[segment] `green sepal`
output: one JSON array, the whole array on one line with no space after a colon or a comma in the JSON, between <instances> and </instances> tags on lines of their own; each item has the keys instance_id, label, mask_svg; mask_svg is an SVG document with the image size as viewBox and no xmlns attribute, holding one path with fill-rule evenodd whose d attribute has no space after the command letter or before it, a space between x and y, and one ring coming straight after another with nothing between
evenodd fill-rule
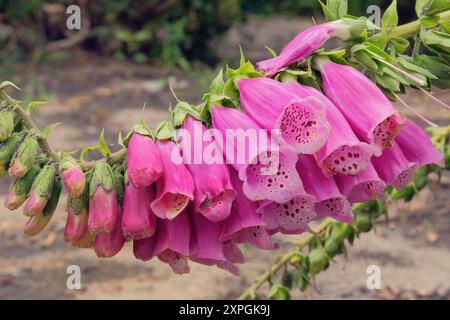
<instances>
[{"instance_id":1,"label":"green sepal","mask_svg":"<svg viewBox=\"0 0 450 320\"><path fill-rule=\"evenodd\" d=\"M15 125L15 117L13 112L9 110L3 110L1 111L0 112L0 142L3 142L7 140L11 135L14 129Z\"/></svg>"},{"instance_id":2,"label":"green sepal","mask_svg":"<svg viewBox=\"0 0 450 320\"><path fill-rule=\"evenodd\" d=\"M55 167L52 165L45 165L36 177L34 181L31 189L35 191L39 197L44 197L49 199L52 193L54 186L55 177L57 173Z\"/></svg>"},{"instance_id":3,"label":"green sepal","mask_svg":"<svg viewBox=\"0 0 450 320\"><path fill-rule=\"evenodd\" d=\"M172 138L174 134L175 128L172 122L170 121L163 121L157 126L156 131L156 139L161 140L165 140L170 139Z\"/></svg>"},{"instance_id":4,"label":"green sepal","mask_svg":"<svg viewBox=\"0 0 450 320\"><path fill-rule=\"evenodd\" d=\"M308 256L308 262L309 270L312 275L314 275L325 269L329 262L329 258L325 252L323 248L313 248L315 249L311 250Z\"/></svg>"},{"instance_id":5,"label":"green sepal","mask_svg":"<svg viewBox=\"0 0 450 320\"><path fill-rule=\"evenodd\" d=\"M114 182L114 186L117 200L119 204L123 204L125 189L125 172L124 165L122 164L117 164L119 165L114 165L112 169Z\"/></svg>"},{"instance_id":6,"label":"green sepal","mask_svg":"<svg viewBox=\"0 0 450 320\"><path fill-rule=\"evenodd\" d=\"M46 216L53 215L58 205L62 190L62 185L61 178L58 176L54 178L53 187L51 191L51 195L44 209L43 210L43 215Z\"/></svg>"},{"instance_id":7,"label":"green sepal","mask_svg":"<svg viewBox=\"0 0 450 320\"><path fill-rule=\"evenodd\" d=\"M40 166L35 164L30 169L24 177L19 178L14 182L15 188L15 192L17 196L28 196L29 193L32 187L33 183L41 170Z\"/></svg>"},{"instance_id":8,"label":"green sepal","mask_svg":"<svg viewBox=\"0 0 450 320\"><path fill-rule=\"evenodd\" d=\"M130 130L122 141L125 147L127 147L133 133L137 133L141 135L151 137L149 138L155 139L155 136L153 132L143 123L139 123L139 124L134 125L131 130Z\"/></svg>"},{"instance_id":9,"label":"green sepal","mask_svg":"<svg viewBox=\"0 0 450 320\"><path fill-rule=\"evenodd\" d=\"M98 187L102 187L106 191L108 192L113 190L115 186L114 181L112 170L110 165L106 161L100 160L95 163L92 173L92 176L90 181L89 196L90 198L93 197Z\"/></svg>"},{"instance_id":10,"label":"green sepal","mask_svg":"<svg viewBox=\"0 0 450 320\"><path fill-rule=\"evenodd\" d=\"M16 154L14 156L14 161L17 159L20 163L26 170L27 171L30 169L34 162L36 158L38 151L39 144L34 136L35 135L28 135L24 140L17 150Z\"/></svg>"},{"instance_id":11,"label":"green sepal","mask_svg":"<svg viewBox=\"0 0 450 320\"><path fill-rule=\"evenodd\" d=\"M18 147L21 140L21 136L19 134L15 133L10 136L7 140L8 141L2 142L0 144L0 177L2 177L6 175L12 159Z\"/></svg>"},{"instance_id":12,"label":"green sepal","mask_svg":"<svg viewBox=\"0 0 450 320\"><path fill-rule=\"evenodd\" d=\"M285 287L280 284L274 284L270 289L269 294L269 298L272 300L290 300L291 298L289 289Z\"/></svg>"},{"instance_id":13,"label":"green sepal","mask_svg":"<svg viewBox=\"0 0 450 320\"><path fill-rule=\"evenodd\" d=\"M398 24L397 2L397 1L398 0L393 0L391 4L386 10L382 18L382 28L385 29L391 29L397 26Z\"/></svg>"}]
</instances>

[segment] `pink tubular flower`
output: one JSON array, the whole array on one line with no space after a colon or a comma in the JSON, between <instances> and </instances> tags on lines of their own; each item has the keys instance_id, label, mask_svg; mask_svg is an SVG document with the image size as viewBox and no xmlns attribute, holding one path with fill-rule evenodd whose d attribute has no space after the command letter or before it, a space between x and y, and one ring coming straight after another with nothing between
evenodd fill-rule
<instances>
[{"instance_id":1,"label":"pink tubular flower","mask_svg":"<svg viewBox=\"0 0 450 320\"><path fill-rule=\"evenodd\" d=\"M103 233L109 233L114 230L117 218L117 204L116 195L114 190L107 191L101 187L99 187L89 202L89 209L88 222L89 230L94 233L98 234Z\"/></svg>"},{"instance_id":2,"label":"pink tubular flower","mask_svg":"<svg viewBox=\"0 0 450 320\"><path fill-rule=\"evenodd\" d=\"M117 218L118 207L114 185L113 175L110 166L105 162L101 161L95 165L90 184L89 195L89 203L88 226L89 231L95 234L110 233L115 229Z\"/></svg>"},{"instance_id":3,"label":"pink tubular flower","mask_svg":"<svg viewBox=\"0 0 450 320\"><path fill-rule=\"evenodd\" d=\"M284 47L278 56L257 63L257 67L267 76L272 76L285 67L302 60L310 55L320 48L326 41L335 36L338 36L345 39L350 36L345 23L341 20L337 20L331 22L315 25L308 28L299 34Z\"/></svg>"},{"instance_id":4,"label":"pink tubular flower","mask_svg":"<svg viewBox=\"0 0 450 320\"><path fill-rule=\"evenodd\" d=\"M79 197L84 190L86 181L85 182L85 177L81 169L76 167L72 167L63 171L61 175L63 182L68 194L72 197Z\"/></svg>"},{"instance_id":5,"label":"pink tubular flower","mask_svg":"<svg viewBox=\"0 0 450 320\"><path fill-rule=\"evenodd\" d=\"M138 131L135 131L132 135L128 143L127 150L127 170L130 181L133 185L140 188L149 186L161 177L163 173L163 164L157 147L152 138L144 134L142 134Z\"/></svg>"},{"instance_id":6,"label":"pink tubular flower","mask_svg":"<svg viewBox=\"0 0 450 320\"><path fill-rule=\"evenodd\" d=\"M87 209L81 202L76 199L70 199L69 197L67 208L67 216L66 225L64 231L64 237L67 242L76 243L82 240L85 235L88 231L88 214Z\"/></svg>"},{"instance_id":7,"label":"pink tubular flower","mask_svg":"<svg viewBox=\"0 0 450 320\"><path fill-rule=\"evenodd\" d=\"M285 86L301 98L305 98L309 96L314 96L326 106L326 117L330 125L330 133L324 145L315 155L319 166L327 177L336 174L355 175L365 169L370 162L370 159L373 153L373 149L366 143L360 142L344 117L332 102L320 92L314 88L301 85L297 83L290 83Z\"/></svg>"},{"instance_id":8,"label":"pink tubular flower","mask_svg":"<svg viewBox=\"0 0 450 320\"><path fill-rule=\"evenodd\" d=\"M230 240L235 243L249 243L254 245L259 248L267 250L275 248L265 228L265 224L260 215L256 213L257 206L255 202L250 201L244 194L242 188L242 183L239 179L237 174L234 170L230 170L230 175L233 186L237 192L237 196L233 204L231 213L229 217L223 221L221 232L219 238L220 240L225 241Z\"/></svg>"},{"instance_id":9,"label":"pink tubular flower","mask_svg":"<svg viewBox=\"0 0 450 320\"><path fill-rule=\"evenodd\" d=\"M320 218L328 216L345 223L351 223L353 218L351 205L347 199L339 190L334 180L325 176L318 166L313 156L307 155L300 155L297 165L297 169L304 184L305 191L309 194L313 195L317 200L315 206L316 218Z\"/></svg>"},{"instance_id":10,"label":"pink tubular flower","mask_svg":"<svg viewBox=\"0 0 450 320\"><path fill-rule=\"evenodd\" d=\"M379 157L373 157L372 162L378 174L385 183L394 187L399 190L405 188L409 183L415 170L418 166L416 162L409 161L405 156L397 143L394 142L393 146L384 150L382 155Z\"/></svg>"},{"instance_id":11,"label":"pink tubular flower","mask_svg":"<svg viewBox=\"0 0 450 320\"><path fill-rule=\"evenodd\" d=\"M307 194L304 188L302 180L299 179L297 185L298 195L291 199L283 203L279 203L271 201L265 201L261 203L256 212L262 215L262 218L266 225L267 230L272 234L278 232L286 234L299 234L309 230L308 223L316 217L314 206L317 200L314 196Z\"/></svg>"},{"instance_id":12,"label":"pink tubular flower","mask_svg":"<svg viewBox=\"0 0 450 320\"><path fill-rule=\"evenodd\" d=\"M378 176L377 172L371 163L367 167L367 168L355 176L341 175L337 175L335 179L340 190L347 198L351 203L362 202L373 200L379 198L383 198L384 194L384 190L387 184Z\"/></svg>"},{"instance_id":13,"label":"pink tubular flower","mask_svg":"<svg viewBox=\"0 0 450 320\"><path fill-rule=\"evenodd\" d=\"M84 174L81 168L75 160L71 156L66 156L61 160L60 165L60 170L62 179L67 192L70 197L75 198L79 198L84 191L86 183L86 179Z\"/></svg>"},{"instance_id":14,"label":"pink tubular flower","mask_svg":"<svg viewBox=\"0 0 450 320\"><path fill-rule=\"evenodd\" d=\"M186 212L182 212L171 220L167 219L159 219L156 234L152 237L134 241L134 253L137 258L146 261L156 256L162 261L168 264L176 274L188 273L189 270L187 258L190 254L190 245L191 229L188 216Z\"/></svg>"},{"instance_id":15,"label":"pink tubular flower","mask_svg":"<svg viewBox=\"0 0 450 320\"><path fill-rule=\"evenodd\" d=\"M164 171L163 175L156 183L156 190L157 192L155 200L151 204L151 208L155 214L157 216L163 219L173 219L186 208L190 200L194 199L193 193L194 191L194 183L191 175L183 163L177 163L175 162L180 156L178 148L172 141L168 140L163 141L159 140L156 143L162 159L164 167Z\"/></svg>"},{"instance_id":16,"label":"pink tubular flower","mask_svg":"<svg viewBox=\"0 0 450 320\"><path fill-rule=\"evenodd\" d=\"M93 246L96 253L98 257L103 258L109 258L115 256L122 249L125 242L126 241L122 233L121 225L121 221L122 215L120 206L118 209L116 223L114 229L110 232L105 234L101 234L97 235Z\"/></svg>"},{"instance_id":17,"label":"pink tubular flower","mask_svg":"<svg viewBox=\"0 0 450 320\"><path fill-rule=\"evenodd\" d=\"M153 252L154 246L156 241L156 237L154 235L153 237L145 238L137 240L133 240L133 252L135 257L140 260L144 261L148 261L152 259L154 257Z\"/></svg>"},{"instance_id":18,"label":"pink tubular flower","mask_svg":"<svg viewBox=\"0 0 450 320\"><path fill-rule=\"evenodd\" d=\"M406 124L398 134L395 141L397 142L402 152L409 161L415 162L420 166L426 165L434 163L442 167L445 167L443 153L436 150L426 132L419 126L409 119Z\"/></svg>"},{"instance_id":19,"label":"pink tubular flower","mask_svg":"<svg viewBox=\"0 0 450 320\"><path fill-rule=\"evenodd\" d=\"M330 126L325 116L326 106L317 99L313 97L306 97L299 99L293 92L289 91L285 84L279 82L268 78L252 78L248 79L241 79L237 82L240 94L240 100L244 110L252 119L262 127L266 129L279 129L279 135L283 142L290 146L298 153L307 153L312 154L321 148L328 137Z\"/></svg>"},{"instance_id":20,"label":"pink tubular flower","mask_svg":"<svg viewBox=\"0 0 450 320\"><path fill-rule=\"evenodd\" d=\"M203 215L211 221L220 221L226 218L230 215L231 206L236 195L231 185L228 168L223 162L223 158L220 154L220 163L216 163L203 158L203 153L206 148L211 147L210 144L214 144L214 150L218 150L215 142L206 143L202 140L207 130L205 126L199 121L195 120L191 117L187 115L182 128L184 129L182 133L179 137L179 144L183 154L184 161L189 171L192 175L195 187L194 196L194 202L195 210ZM201 159L194 158L201 156Z\"/></svg>"},{"instance_id":21,"label":"pink tubular flower","mask_svg":"<svg viewBox=\"0 0 450 320\"><path fill-rule=\"evenodd\" d=\"M190 211L190 216L192 223L193 231L190 251L191 251L190 260L205 265L216 265L221 267L238 276L240 273L239 269L230 262L227 259L224 253L224 243L219 239L220 231L220 224L210 221L200 214L194 211Z\"/></svg>"},{"instance_id":22,"label":"pink tubular flower","mask_svg":"<svg viewBox=\"0 0 450 320\"><path fill-rule=\"evenodd\" d=\"M227 160L239 173L239 178L244 182L243 186L243 190L245 194L249 199L254 201L266 199L281 202L285 202L298 194L298 190L297 186L302 183L295 169L296 155L290 150L277 146L275 141L266 131L261 129L255 122L244 113L235 109L212 106L212 127L226 138L215 138L224 155ZM243 160L241 164L239 159Z\"/></svg>"},{"instance_id":23,"label":"pink tubular flower","mask_svg":"<svg viewBox=\"0 0 450 320\"><path fill-rule=\"evenodd\" d=\"M154 198L154 188L150 187L136 188L132 183L127 183L125 187L125 191L123 207L122 226L122 231L126 239L132 239L136 240L151 237L155 233L157 220L150 207L150 203Z\"/></svg>"},{"instance_id":24,"label":"pink tubular flower","mask_svg":"<svg viewBox=\"0 0 450 320\"><path fill-rule=\"evenodd\" d=\"M336 106L344 116L358 137L364 141L374 146L374 151L375 155L379 156L384 148L390 147L395 137L401 128L406 122L406 118L397 113L390 102L380 89L370 80L360 72L352 67L336 64L326 60L317 59L317 64L323 79L323 87L326 95Z\"/></svg>"}]
</instances>

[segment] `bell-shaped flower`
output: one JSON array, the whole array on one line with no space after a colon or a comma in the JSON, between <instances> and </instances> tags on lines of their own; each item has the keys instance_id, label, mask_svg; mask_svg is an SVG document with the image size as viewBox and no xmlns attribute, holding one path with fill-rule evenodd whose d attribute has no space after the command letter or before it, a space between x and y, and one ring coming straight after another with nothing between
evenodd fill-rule
<instances>
[{"instance_id":1,"label":"bell-shaped flower","mask_svg":"<svg viewBox=\"0 0 450 320\"><path fill-rule=\"evenodd\" d=\"M356 134L361 140L373 145L375 155L379 156L385 148L390 147L401 128L406 122L406 118L402 116L396 111L391 103L381 90L373 82L360 72L353 67L337 64L327 60L321 59L316 59L318 67L322 75L323 83L323 88L326 95L335 105L344 116Z\"/></svg>"},{"instance_id":2,"label":"bell-shaped flower","mask_svg":"<svg viewBox=\"0 0 450 320\"><path fill-rule=\"evenodd\" d=\"M263 128L268 129L277 129L280 140L291 147L298 153L306 153L311 154L319 150L327 140L330 128L329 124L325 116L326 110L326 106L313 96L307 97L300 99L284 84L269 78L252 78L238 80L238 85L241 104L247 115Z\"/></svg>"},{"instance_id":3,"label":"bell-shaped flower","mask_svg":"<svg viewBox=\"0 0 450 320\"><path fill-rule=\"evenodd\" d=\"M151 208L155 214L157 216L163 219L172 219L182 212L187 206L190 200L194 200L194 183L191 174L183 163L178 147L171 140L158 140L156 144L160 153L164 168L163 176L156 181L156 198L151 204Z\"/></svg>"},{"instance_id":4,"label":"bell-shaped flower","mask_svg":"<svg viewBox=\"0 0 450 320\"><path fill-rule=\"evenodd\" d=\"M212 221L219 221L223 220L229 216L232 204L236 195L231 184L228 168L224 161L223 157L220 150L207 129L202 123L187 115L184 121L182 129L177 132L177 138L183 157L185 164L192 176L195 185L194 196L194 206L196 211L202 214L208 219ZM209 154L208 149L213 153L220 153L218 154ZM209 138L209 142L203 141Z\"/></svg>"}]
</instances>

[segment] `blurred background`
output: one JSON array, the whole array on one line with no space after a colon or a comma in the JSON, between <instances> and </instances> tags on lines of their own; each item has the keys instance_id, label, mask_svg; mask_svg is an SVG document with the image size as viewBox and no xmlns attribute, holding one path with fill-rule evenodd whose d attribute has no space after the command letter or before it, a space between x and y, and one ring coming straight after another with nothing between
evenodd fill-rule
<instances>
[{"instance_id":1,"label":"blurred background","mask_svg":"<svg viewBox=\"0 0 450 320\"><path fill-rule=\"evenodd\" d=\"M120 130L124 133L143 116L151 128L168 117L167 109L173 97L169 89L169 82L180 99L197 103L220 67L238 62L240 44L247 58L255 62L270 56L265 46L278 50L301 30L323 18L318 0L84 0L51 1L47 0L0 0L0 81L9 80L19 85L24 91L11 93L24 101L44 100L49 102L35 112L36 120L42 127L55 122L63 122L48 138L57 149L74 150L96 143L101 129L105 128L107 141L114 143ZM32 239L24 237L20 227L27 221L20 213L0 208L0 298L75 298L200 299L235 298L283 252L261 252L249 247L243 247L248 263L242 266L242 277L238 278L228 275L222 270L193 265L189 275L175 276L167 266L155 261L143 263L134 259L129 243L115 259L99 260L92 251L73 248L63 242L62 232L65 222L65 205L62 200L53 220L43 233ZM380 223L376 233L365 234L349 252L346 258L342 257L327 271L319 275L308 294L298 294L293 298L348 298L391 299L450 298L450 209L448 200L450 177L446 174L441 185L433 184L433 188L425 190L410 204L392 204L390 220ZM411 92L404 99L433 121L442 125L449 125L450 113L416 92ZM391 1L380 0L349 0L349 12L354 15L367 15L368 5L379 5L383 11ZM382 290L372 292L366 288L366 268L373 264L380 265L382 272ZM72 264L80 265L82 272L82 290L67 290L66 285L66 267ZM66 8L74 3L81 8L81 30L68 30ZM415 19L414 1L399 0L400 24ZM8 180L0 180L0 199L8 192ZM295 237L280 237L281 248L288 248ZM448 91L436 90L435 95L448 103Z\"/></svg>"}]
</instances>

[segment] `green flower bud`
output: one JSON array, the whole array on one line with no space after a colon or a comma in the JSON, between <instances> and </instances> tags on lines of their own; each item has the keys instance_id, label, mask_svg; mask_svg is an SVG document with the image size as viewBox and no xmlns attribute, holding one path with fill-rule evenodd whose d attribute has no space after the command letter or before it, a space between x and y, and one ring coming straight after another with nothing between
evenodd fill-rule
<instances>
[{"instance_id":1,"label":"green flower bud","mask_svg":"<svg viewBox=\"0 0 450 320\"><path fill-rule=\"evenodd\" d=\"M314 275L318 273L326 268L328 264L329 258L325 252L322 248L318 248L311 250L308 257L309 263L309 270L312 275Z\"/></svg>"},{"instance_id":2,"label":"green flower bud","mask_svg":"<svg viewBox=\"0 0 450 320\"><path fill-rule=\"evenodd\" d=\"M395 190L390 194L390 198L393 200L397 200L402 199L407 202L411 200L414 196L416 192L416 191L413 185L408 185L408 186L401 190Z\"/></svg>"},{"instance_id":3,"label":"green flower bud","mask_svg":"<svg viewBox=\"0 0 450 320\"><path fill-rule=\"evenodd\" d=\"M354 222L357 232L359 233L363 232L367 232L371 230L373 226L373 222L370 214L366 212L356 213Z\"/></svg>"},{"instance_id":4,"label":"green flower bud","mask_svg":"<svg viewBox=\"0 0 450 320\"><path fill-rule=\"evenodd\" d=\"M8 110L3 110L5 111L0 111L0 141L6 141L11 135L14 129L14 113Z\"/></svg>"},{"instance_id":5,"label":"green flower bud","mask_svg":"<svg viewBox=\"0 0 450 320\"><path fill-rule=\"evenodd\" d=\"M53 187L51 191L51 196L46 205L44 209L38 214L31 217L25 226L24 233L28 236L32 236L36 235L42 231L46 227L50 221L57 207L60 197L62 189L62 185L61 181L58 176L52 183Z\"/></svg>"},{"instance_id":6,"label":"green flower bud","mask_svg":"<svg viewBox=\"0 0 450 320\"><path fill-rule=\"evenodd\" d=\"M332 228L330 236L330 240L333 241L340 242L350 237L354 234L354 230L352 225L343 223L335 223Z\"/></svg>"},{"instance_id":7,"label":"green flower bud","mask_svg":"<svg viewBox=\"0 0 450 320\"><path fill-rule=\"evenodd\" d=\"M299 268L296 269L293 274L293 278L296 285L301 292L304 292L308 286L310 282L310 278L308 274L309 270L307 265L306 263L302 263Z\"/></svg>"},{"instance_id":8,"label":"green flower bud","mask_svg":"<svg viewBox=\"0 0 450 320\"><path fill-rule=\"evenodd\" d=\"M6 142L4 142L0 143L0 177L2 177L6 175L12 158L19 144L20 140L20 138L18 134L13 134L8 138Z\"/></svg>"},{"instance_id":9,"label":"green flower bud","mask_svg":"<svg viewBox=\"0 0 450 320\"><path fill-rule=\"evenodd\" d=\"M281 280L283 286L287 288L291 289L293 284L293 276L291 272L286 269L283 272Z\"/></svg>"},{"instance_id":10,"label":"green flower bud","mask_svg":"<svg viewBox=\"0 0 450 320\"><path fill-rule=\"evenodd\" d=\"M9 169L10 175L14 177L23 177L28 171L32 166L37 155L39 145L36 139L32 136L28 136L19 147L16 153Z\"/></svg>"},{"instance_id":11,"label":"green flower bud","mask_svg":"<svg viewBox=\"0 0 450 320\"><path fill-rule=\"evenodd\" d=\"M29 197L24 207L24 214L30 216L36 215L42 212L48 203L48 202L52 196L52 194L54 187L55 177L57 172L54 166L46 165L40 172L37 176L33 184L30 192Z\"/></svg>"},{"instance_id":12,"label":"green flower bud","mask_svg":"<svg viewBox=\"0 0 450 320\"><path fill-rule=\"evenodd\" d=\"M343 252L342 245L340 242L334 241L328 241L324 248L325 252L329 257L333 257Z\"/></svg>"},{"instance_id":13,"label":"green flower bud","mask_svg":"<svg viewBox=\"0 0 450 320\"><path fill-rule=\"evenodd\" d=\"M19 208L26 200L36 176L38 175L41 169L38 165L33 165L33 166L24 177L18 179L12 184L8 195L5 201L5 205L8 209L13 210Z\"/></svg>"}]
</instances>

